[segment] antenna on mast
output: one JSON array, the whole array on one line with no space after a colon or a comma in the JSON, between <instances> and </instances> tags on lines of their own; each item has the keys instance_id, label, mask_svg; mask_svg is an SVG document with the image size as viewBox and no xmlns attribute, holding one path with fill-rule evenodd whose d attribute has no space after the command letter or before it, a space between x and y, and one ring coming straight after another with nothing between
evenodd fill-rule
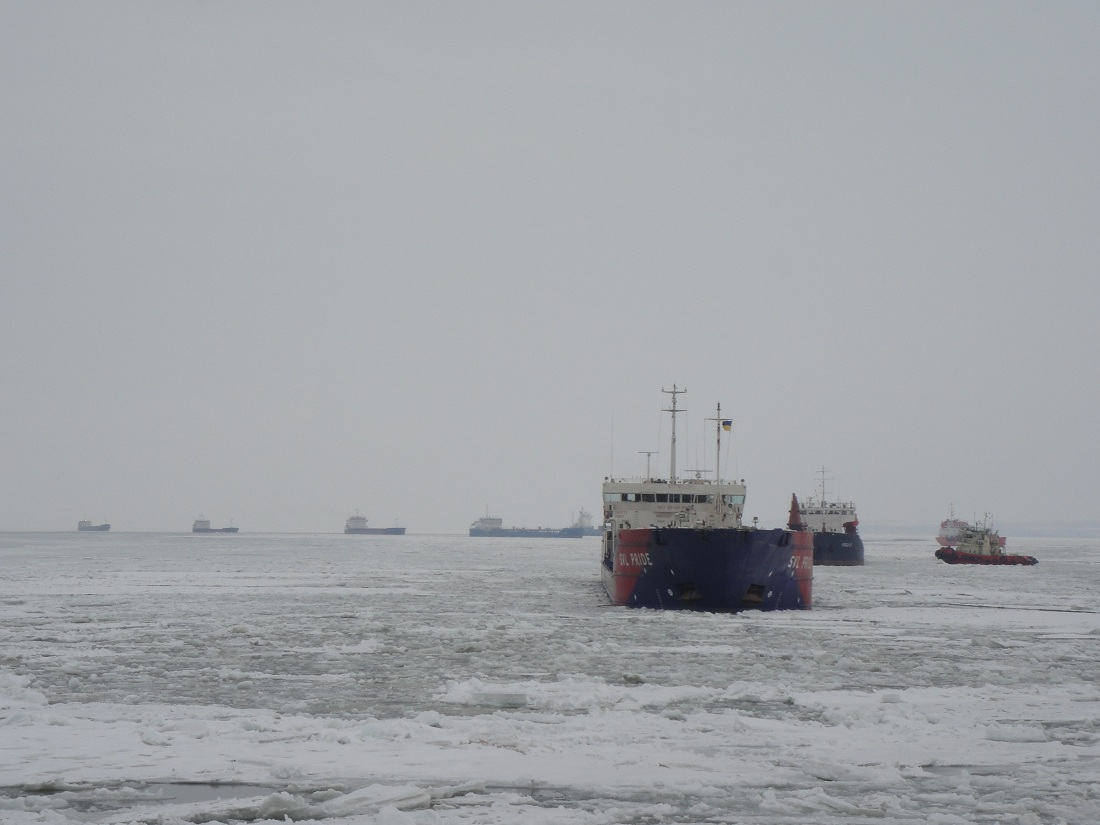
<instances>
[{"instance_id":1,"label":"antenna on mast","mask_svg":"<svg viewBox=\"0 0 1100 825\"><path fill-rule=\"evenodd\" d=\"M825 487L826 479L826 468L823 464L820 473L821 482L820 487L820 497L822 505L824 506L826 501Z\"/></svg>"},{"instance_id":2,"label":"antenna on mast","mask_svg":"<svg viewBox=\"0 0 1100 825\"><path fill-rule=\"evenodd\" d=\"M678 390L675 383L672 390L666 390L662 388L661 392L672 395L672 401L671 408L662 411L671 413L672 420L671 443L670 473L669 484L676 484L676 415L684 410L677 409L677 395L686 393L687 389Z\"/></svg>"},{"instance_id":3,"label":"antenna on mast","mask_svg":"<svg viewBox=\"0 0 1100 825\"><path fill-rule=\"evenodd\" d=\"M637 451L641 454L645 454L647 457L647 465L646 480L650 481L652 478L650 470L650 459L652 455L657 454L657 451Z\"/></svg>"}]
</instances>

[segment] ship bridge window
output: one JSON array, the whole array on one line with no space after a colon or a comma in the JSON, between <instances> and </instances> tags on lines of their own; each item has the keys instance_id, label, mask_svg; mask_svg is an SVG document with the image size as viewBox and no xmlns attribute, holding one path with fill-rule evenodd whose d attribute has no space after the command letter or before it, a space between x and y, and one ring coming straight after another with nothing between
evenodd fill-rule
<instances>
[{"instance_id":1,"label":"ship bridge window","mask_svg":"<svg viewBox=\"0 0 1100 825\"><path fill-rule=\"evenodd\" d=\"M611 503L620 501L620 493L604 493L603 495L605 503Z\"/></svg>"},{"instance_id":2,"label":"ship bridge window","mask_svg":"<svg viewBox=\"0 0 1100 825\"><path fill-rule=\"evenodd\" d=\"M681 499L680 494L668 494L668 499L670 503L680 503Z\"/></svg>"},{"instance_id":3,"label":"ship bridge window","mask_svg":"<svg viewBox=\"0 0 1100 825\"><path fill-rule=\"evenodd\" d=\"M655 498L654 494L650 493L642 493L641 496L641 501L646 502L654 502L654 498Z\"/></svg>"},{"instance_id":4,"label":"ship bridge window","mask_svg":"<svg viewBox=\"0 0 1100 825\"><path fill-rule=\"evenodd\" d=\"M715 499L714 495L695 494L694 499L695 503L714 503ZM684 498L685 502L693 497L685 494Z\"/></svg>"},{"instance_id":5,"label":"ship bridge window","mask_svg":"<svg viewBox=\"0 0 1100 825\"><path fill-rule=\"evenodd\" d=\"M669 494L656 494L656 503L668 503L669 498Z\"/></svg>"},{"instance_id":6,"label":"ship bridge window","mask_svg":"<svg viewBox=\"0 0 1100 825\"><path fill-rule=\"evenodd\" d=\"M733 506L734 505L743 505L746 497L742 494L729 494L727 495L723 495L723 502L727 505Z\"/></svg>"},{"instance_id":7,"label":"ship bridge window","mask_svg":"<svg viewBox=\"0 0 1100 825\"><path fill-rule=\"evenodd\" d=\"M627 502L635 502L639 500L637 493L622 493L622 501Z\"/></svg>"}]
</instances>

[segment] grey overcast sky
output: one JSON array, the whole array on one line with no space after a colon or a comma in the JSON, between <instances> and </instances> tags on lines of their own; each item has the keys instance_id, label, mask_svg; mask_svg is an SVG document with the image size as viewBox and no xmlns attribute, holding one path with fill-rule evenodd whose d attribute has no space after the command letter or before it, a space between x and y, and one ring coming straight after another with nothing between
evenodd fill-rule
<instances>
[{"instance_id":1,"label":"grey overcast sky","mask_svg":"<svg viewBox=\"0 0 1100 825\"><path fill-rule=\"evenodd\" d=\"M1100 239L1100 5L1089 2L430 2L32 3L0 1L0 344L0 530L71 530L85 516L123 530L186 530L199 514L246 531L339 531L356 508L378 526L399 522L415 532L461 532L486 509L513 525L566 525L582 506L597 514L604 475L644 475L646 456L667 475L668 426L662 387L683 386L679 468L711 470L715 403L734 423L726 474L747 479L749 514L770 525L784 521L791 492L809 495L824 464L830 492L855 500L864 525L913 523L934 531L952 503L962 516L991 510L1000 524L1100 523Z\"/></svg>"}]
</instances>

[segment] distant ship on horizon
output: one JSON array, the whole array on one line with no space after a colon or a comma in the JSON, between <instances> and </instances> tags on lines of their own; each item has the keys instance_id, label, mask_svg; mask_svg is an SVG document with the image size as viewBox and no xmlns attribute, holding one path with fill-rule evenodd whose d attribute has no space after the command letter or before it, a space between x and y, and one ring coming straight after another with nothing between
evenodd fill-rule
<instances>
[{"instance_id":1,"label":"distant ship on horizon","mask_svg":"<svg viewBox=\"0 0 1100 825\"><path fill-rule=\"evenodd\" d=\"M110 530L111 525L107 523L97 525L93 525L90 520L80 520L77 526L77 530L83 532L105 532Z\"/></svg>"},{"instance_id":2,"label":"distant ship on horizon","mask_svg":"<svg viewBox=\"0 0 1100 825\"><path fill-rule=\"evenodd\" d=\"M210 525L210 520L206 519L202 515L192 523L192 533L237 533L240 528L233 526L229 527L213 528Z\"/></svg>"},{"instance_id":3,"label":"distant ship on horizon","mask_svg":"<svg viewBox=\"0 0 1100 825\"><path fill-rule=\"evenodd\" d=\"M486 515L480 518L469 527L469 537L538 538L578 538L584 535L582 527L575 525L559 529L544 527L531 528L513 527L503 527L502 519Z\"/></svg>"},{"instance_id":4,"label":"distant ship on horizon","mask_svg":"<svg viewBox=\"0 0 1100 825\"><path fill-rule=\"evenodd\" d=\"M346 519L344 534L371 535L404 535L406 531L406 527L368 527L368 523L366 518L357 514Z\"/></svg>"},{"instance_id":5,"label":"distant ship on horizon","mask_svg":"<svg viewBox=\"0 0 1100 825\"><path fill-rule=\"evenodd\" d=\"M602 535L602 530L594 526L592 514L583 508L581 508L575 521L572 527L580 530L582 536L598 536Z\"/></svg>"}]
</instances>

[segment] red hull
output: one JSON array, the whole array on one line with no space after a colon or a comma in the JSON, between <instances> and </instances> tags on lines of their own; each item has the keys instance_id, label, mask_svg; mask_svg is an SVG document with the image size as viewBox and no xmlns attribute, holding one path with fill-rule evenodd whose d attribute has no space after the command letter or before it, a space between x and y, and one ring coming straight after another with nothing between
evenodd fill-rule
<instances>
[{"instance_id":1,"label":"red hull","mask_svg":"<svg viewBox=\"0 0 1100 825\"><path fill-rule=\"evenodd\" d=\"M949 547L937 550L934 556L948 564L965 564L995 566L1000 565L1022 565L1029 566L1038 564L1038 560L1032 556L1009 554L983 555L971 553L962 553Z\"/></svg>"}]
</instances>

